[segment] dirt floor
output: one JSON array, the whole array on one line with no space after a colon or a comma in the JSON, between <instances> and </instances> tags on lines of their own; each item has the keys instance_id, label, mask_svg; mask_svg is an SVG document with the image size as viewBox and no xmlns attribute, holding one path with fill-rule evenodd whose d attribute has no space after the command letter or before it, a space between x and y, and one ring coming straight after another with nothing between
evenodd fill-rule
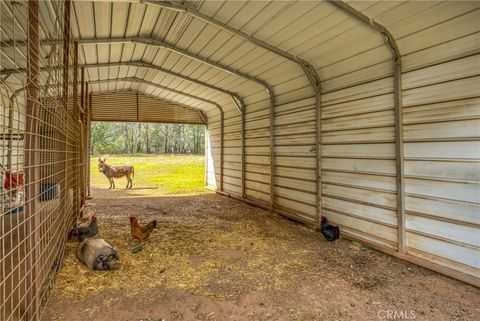
<instances>
[{"instance_id":1,"label":"dirt floor","mask_svg":"<svg viewBox=\"0 0 480 321\"><path fill-rule=\"evenodd\" d=\"M291 320L444 320L480 320L480 290L444 276L346 240L328 243L319 232L305 226L235 200L213 194L190 196L93 200L93 210L100 225L100 235L117 248L121 257L121 266L119 270L108 272L90 271L77 261L75 254L78 242L68 242L65 261L46 305L42 320L96 320L100 321L145 320L153 321L188 320L230 321ZM141 252L135 253L131 251L138 243L130 234L128 217L135 214L142 223L154 218L159 221L159 228L155 230Z\"/></svg>"}]
</instances>

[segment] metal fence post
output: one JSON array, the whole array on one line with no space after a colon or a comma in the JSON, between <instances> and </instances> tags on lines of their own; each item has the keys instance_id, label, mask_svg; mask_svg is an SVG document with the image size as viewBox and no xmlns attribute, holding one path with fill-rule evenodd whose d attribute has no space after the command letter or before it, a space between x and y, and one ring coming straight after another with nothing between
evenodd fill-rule
<instances>
[{"instance_id":1,"label":"metal fence post","mask_svg":"<svg viewBox=\"0 0 480 321\"><path fill-rule=\"evenodd\" d=\"M39 63L38 6L38 2L34 0L28 0L28 38L27 81L27 99L26 122L25 145L25 176L26 212L29 218L29 243L33 253L30 257L31 274L30 311L26 313L36 320L40 320L40 307L39 292L40 286L38 278L39 272L37 264L39 255L38 251L39 241L38 229L39 227L39 218L36 214L36 200L35 196L36 192L36 150L37 114L39 99L39 90L38 77Z\"/></svg>"}]
</instances>

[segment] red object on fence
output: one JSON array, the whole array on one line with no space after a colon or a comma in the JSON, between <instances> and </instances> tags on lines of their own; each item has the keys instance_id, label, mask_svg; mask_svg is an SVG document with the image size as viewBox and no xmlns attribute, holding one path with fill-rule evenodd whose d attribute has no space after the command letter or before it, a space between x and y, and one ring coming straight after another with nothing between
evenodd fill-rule
<instances>
[{"instance_id":1,"label":"red object on fence","mask_svg":"<svg viewBox=\"0 0 480 321\"><path fill-rule=\"evenodd\" d=\"M3 183L3 187L8 190L9 189L13 189L18 187L21 190L23 190L24 184L24 173L22 172L12 173L8 171L7 171L3 174L5 174L5 178Z\"/></svg>"}]
</instances>

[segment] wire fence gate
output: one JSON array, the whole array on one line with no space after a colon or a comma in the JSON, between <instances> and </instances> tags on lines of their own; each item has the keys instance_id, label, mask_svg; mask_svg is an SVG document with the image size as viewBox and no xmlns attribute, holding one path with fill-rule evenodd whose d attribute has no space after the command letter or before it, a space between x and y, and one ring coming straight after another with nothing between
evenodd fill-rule
<instances>
[{"instance_id":1,"label":"wire fence gate","mask_svg":"<svg viewBox=\"0 0 480 321\"><path fill-rule=\"evenodd\" d=\"M1 71L0 80L0 207L0 321L39 320L42 306L63 259L65 246L70 230L81 212L87 192L86 187L88 150L89 113L87 85L84 80L84 71L78 68L78 44L70 42L70 1L14 1L0 2L1 27L0 60Z\"/></svg>"}]
</instances>

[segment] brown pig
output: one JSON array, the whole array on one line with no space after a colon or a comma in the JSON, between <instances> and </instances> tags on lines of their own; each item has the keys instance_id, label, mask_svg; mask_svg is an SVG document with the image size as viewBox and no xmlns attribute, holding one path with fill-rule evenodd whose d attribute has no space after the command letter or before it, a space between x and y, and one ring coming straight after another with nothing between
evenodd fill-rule
<instances>
[{"instance_id":1,"label":"brown pig","mask_svg":"<svg viewBox=\"0 0 480 321\"><path fill-rule=\"evenodd\" d=\"M88 238L81 242L77 251L77 258L89 268L95 270L110 270L117 269L119 265L119 257L115 249L104 240L97 238Z\"/></svg>"}]
</instances>

